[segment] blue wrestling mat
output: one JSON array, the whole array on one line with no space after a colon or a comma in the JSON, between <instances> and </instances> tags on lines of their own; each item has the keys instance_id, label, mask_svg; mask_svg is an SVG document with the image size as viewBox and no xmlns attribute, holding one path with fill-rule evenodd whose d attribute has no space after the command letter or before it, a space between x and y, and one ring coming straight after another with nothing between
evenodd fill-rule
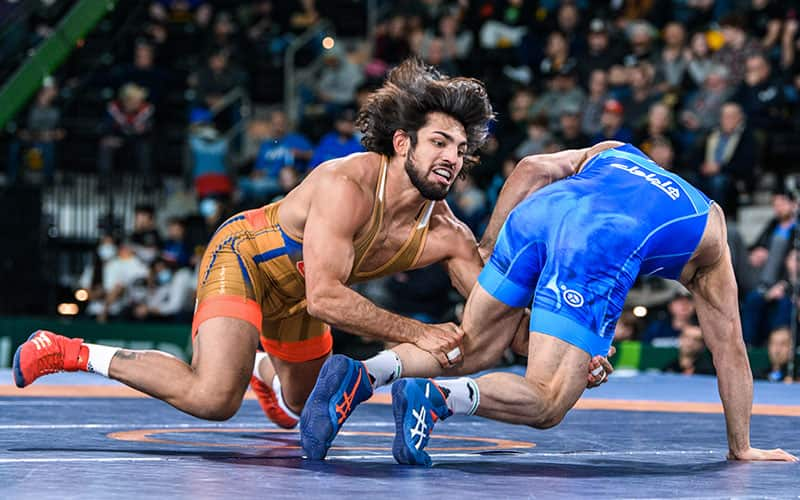
<instances>
[{"instance_id":1,"label":"blue wrestling mat","mask_svg":"<svg viewBox=\"0 0 800 500\"><path fill-rule=\"evenodd\" d=\"M435 462L432 469L395 465L390 452L394 429L390 405L366 403L357 409L324 462L302 460L296 432L280 429L268 422L253 399L246 400L236 417L224 423L202 421L185 415L163 403L122 391L120 385L89 374L56 375L43 379L24 392L10 387L11 374L5 371L0 402L0 497L13 499L70 498L283 498L290 497L417 498L435 497L486 498L730 498L800 498L800 465L781 463L740 463L727 461L724 423L713 378L660 375L614 376L608 384L589 392L558 427L542 431L475 418L455 417L437 425L428 448ZM754 447L782 447L796 454L800 451L800 385L757 383L752 430ZM375 399L386 402L386 392ZM92 397L71 397L82 392Z\"/></svg>"}]
</instances>

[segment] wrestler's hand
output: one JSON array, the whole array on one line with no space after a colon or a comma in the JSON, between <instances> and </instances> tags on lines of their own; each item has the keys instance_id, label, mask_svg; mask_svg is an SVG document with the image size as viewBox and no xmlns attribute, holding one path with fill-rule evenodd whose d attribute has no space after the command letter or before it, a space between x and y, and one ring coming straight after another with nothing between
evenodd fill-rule
<instances>
[{"instance_id":1,"label":"wrestler's hand","mask_svg":"<svg viewBox=\"0 0 800 500\"><path fill-rule=\"evenodd\" d=\"M616 348L611 346L606 357L598 355L592 358L589 364L587 380L587 388L589 389L597 387L607 381L610 374L614 371L613 367L608 360L608 357L612 357L616 352ZM593 372L597 372L594 375Z\"/></svg>"},{"instance_id":2,"label":"wrestler's hand","mask_svg":"<svg viewBox=\"0 0 800 500\"><path fill-rule=\"evenodd\" d=\"M730 450L727 458L730 460L755 461L772 461L795 462L800 461L797 457L788 453L781 449L765 450L754 448L750 448L742 452L735 453Z\"/></svg>"},{"instance_id":3,"label":"wrestler's hand","mask_svg":"<svg viewBox=\"0 0 800 500\"><path fill-rule=\"evenodd\" d=\"M461 341L464 333L459 326L453 323L442 323L444 324L426 325L425 332L413 343L418 347L428 352L433 355L443 368L447 368L459 363L463 358L460 347ZM458 352L452 352L458 347Z\"/></svg>"}]
</instances>

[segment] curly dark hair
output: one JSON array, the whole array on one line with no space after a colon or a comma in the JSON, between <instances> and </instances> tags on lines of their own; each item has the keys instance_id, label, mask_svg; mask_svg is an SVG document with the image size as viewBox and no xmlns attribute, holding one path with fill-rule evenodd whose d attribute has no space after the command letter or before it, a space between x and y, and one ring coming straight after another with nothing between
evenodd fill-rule
<instances>
[{"instance_id":1,"label":"curly dark hair","mask_svg":"<svg viewBox=\"0 0 800 500\"><path fill-rule=\"evenodd\" d=\"M383 86L371 94L366 103L359 111L356 122L363 135L361 142L368 151L379 153L390 157L394 155L393 137L396 130L404 130L411 136L412 144L416 144L416 132L425 125L430 113L440 112L454 118L464 126L467 138L467 155L465 167L477 160L468 156L475 153L487 139L489 121L495 116L484 85L477 79L460 77L450 78L415 58L408 58L390 72Z\"/></svg>"}]
</instances>

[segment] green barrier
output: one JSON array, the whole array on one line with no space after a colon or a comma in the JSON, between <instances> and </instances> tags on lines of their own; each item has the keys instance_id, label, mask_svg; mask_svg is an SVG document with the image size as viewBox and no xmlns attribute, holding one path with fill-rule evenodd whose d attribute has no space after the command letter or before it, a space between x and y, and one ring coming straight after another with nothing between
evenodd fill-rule
<instances>
[{"instance_id":1,"label":"green barrier","mask_svg":"<svg viewBox=\"0 0 800 500\"><path fill-rule=\"evenodd\" d=\"M39 329L51 330L70 337L80 337L89 342L136 349L154 349L170 353L185 361L191 360L191 342L190 325L186 324L120 323L116 322L103 324L87 319L62 319L23 317L0 318L0 367L9 369L15 349L29 337L31 333Z\"/></svg>"},{"instance_id":2,"label":"green barrier","mask_svg":"<svg viewBox=\"0 0 800 500\"><path fill-rule=\"evenodd\" d=\"M617 353L610 359L615 368L626 369L633 369L642 371L655 370L662 370L678 358L678 349L671 347L656 347L636 341L625 341L616 343ZM767 350L763 348L750 348L748 352L752 372L757 375L768 369L770 365Z\"/></svg>"},{"instance_id":3,"label":"green barrier","mask_svg":"<svg viewBox=\"0 0 800 500\"><path fill-rule=\"evenodd\" d=\"M0 90L0 129L4 126L40 87L44 78L50 75L68 56L86 34L108 11L113 10L116 0L80 0L65 16L63 20L56 28L51 36L37 47L34 52Z\"/></svg>"}]
</instances>

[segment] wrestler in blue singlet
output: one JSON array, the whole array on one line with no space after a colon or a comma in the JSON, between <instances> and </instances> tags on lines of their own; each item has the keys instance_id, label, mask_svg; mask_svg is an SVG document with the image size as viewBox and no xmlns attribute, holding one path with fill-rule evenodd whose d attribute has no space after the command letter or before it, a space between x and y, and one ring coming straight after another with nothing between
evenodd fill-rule
<instances>
[{"instance_id":1,"label":"wrestler in blue singlet","mask_svg":"<svg viewBox=\"0 0 800 500\"><path fill-rule=\"evenodd\" d=\"M592 158L578 174L552 184L530 195L511 212L500 233L493 254L479 277L479 283L493 297L512 307L532 306L530 331L552 335L584 350L593 356L607 353L627 294L639 273L676 280L699 243L704 231L711 201L682 178L663 169L635 147L624 145L601 153Z\"/></svg>"}]
</instances>

